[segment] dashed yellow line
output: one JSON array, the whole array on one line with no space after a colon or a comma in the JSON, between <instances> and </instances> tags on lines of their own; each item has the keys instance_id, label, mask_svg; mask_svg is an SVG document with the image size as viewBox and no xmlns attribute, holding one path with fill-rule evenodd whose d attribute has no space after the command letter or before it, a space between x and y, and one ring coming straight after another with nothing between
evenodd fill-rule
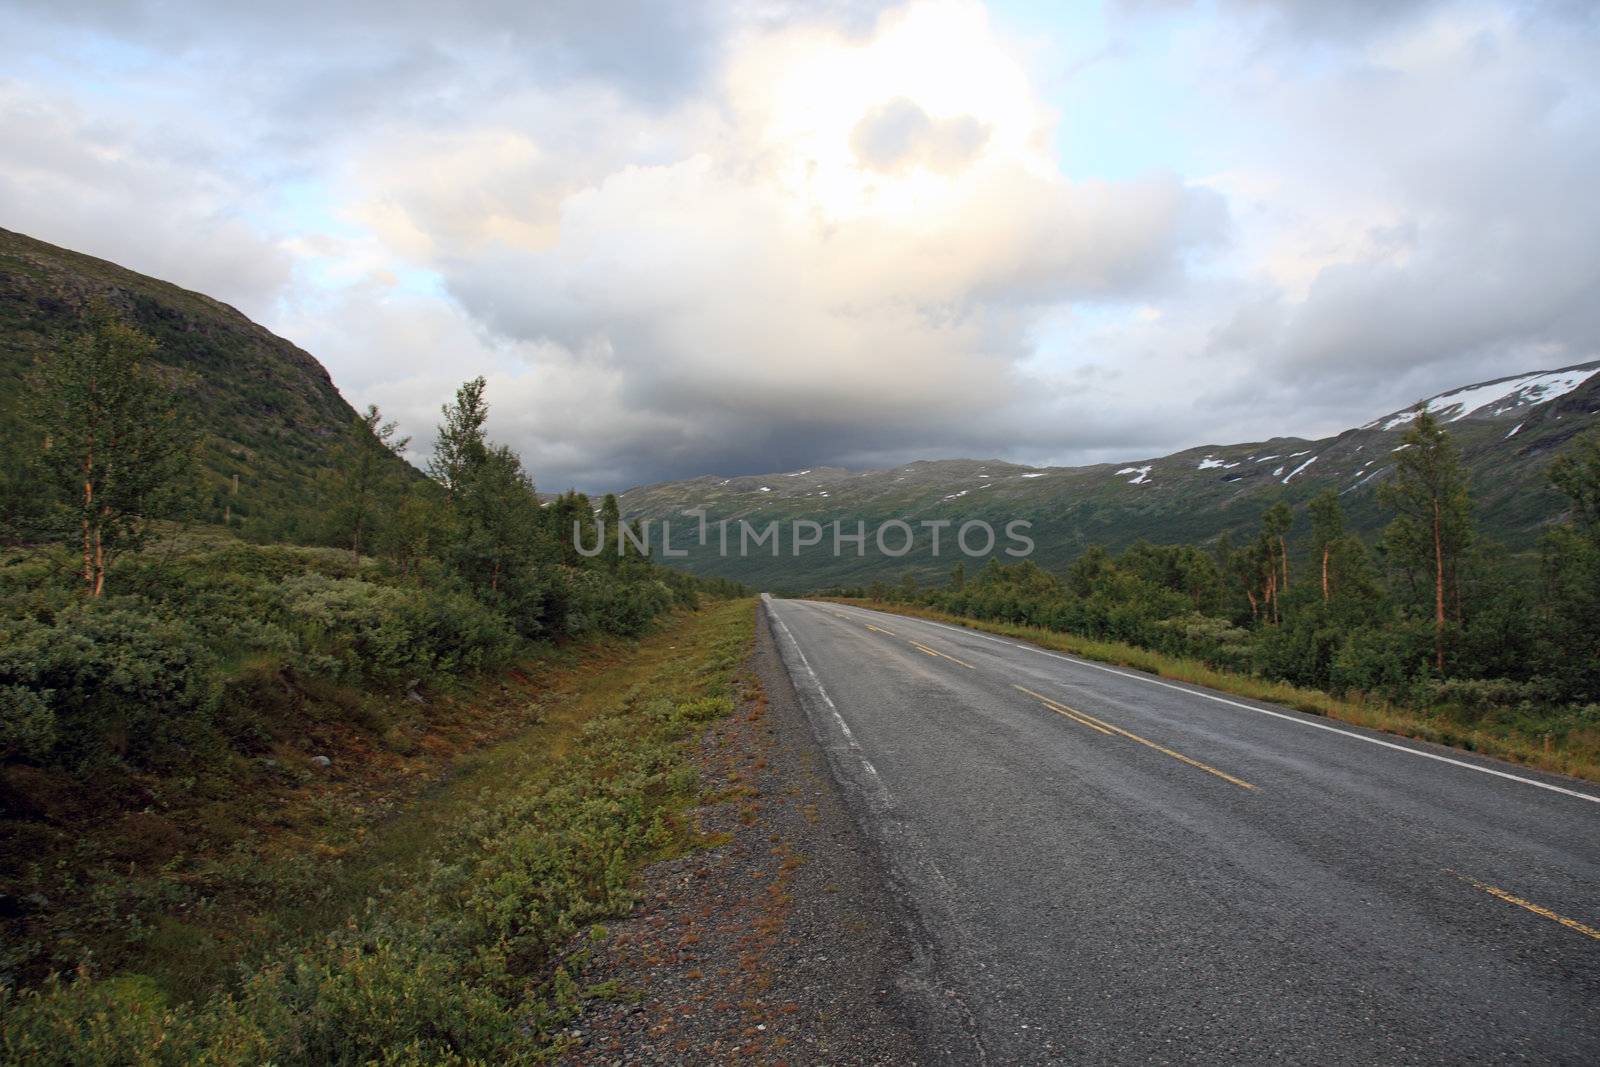
<instances>
[{"instance_id":1,"label":"dashed yellow line","mask_svg":"<svg viewBox=\"0 0 1600 1067\"><path fill-rule=\"evenodd\" d=\"M1596 940L1600 940L1600 931L1581 922L1561 915L1551 910L1514 895L1507 891L1447 868L1446 872L1452 874L1478 889L1495 897Z\"/></svg>"},{"instance_id":2,"label":"dashed yellow line","mask_svg":"<svg viewBox=\"0 0 1600 1067\"><path fill-rule=\"evenodd\" d=\"M1013 687L1039 700L1043 706L1071 720L1107 736L1114 736L1112 731L1086 719L1073 709L1023 687L1014 685Z\"/></svg>"},{"instance_id":3,"label":"dashed yellow line","mask_svg":"<svg viewBox=\"0 0 1600 1067\"><path fill-rule=\"evenodd\" d=\"M932 648L915 640L904 638L908 643L920 651L932 657L943 658L969 669L976 669L973 665L958 658ZM894 631L869 623L862 623L867 630L893 637L899 637Z\"/></svg>"},{"instance_id":4,"label":"dashed yellow line","mask_svg":"<svg viewBox=\"0 0 1600 1067\"><path fill-rule=\"evenodd\" d=\"M949 660L969 669L976 669L973 665L950 655L931 648L916 641L908 639L909 643L921 651L929 655Z\"/></svg>"},{"instance_id":5,"label":"dashed yellow line","mask_svg":"<svg viewBox=\"0 0 1600 1067\"><path fill-rule=\"evenodd\" d=\"M1211 774L1249 791L1256 791L1258 787L1239 778L1087 713L1073 709L1066 709L1072 713L1067 717L1075 717L1086 724L1102 728L1102 732L1110 731L1153 749L1186 764ZM1066 707L1023 687L1014 685L1013 687L1037 699L1057 711Z\"/></svg>"}]
</instances>

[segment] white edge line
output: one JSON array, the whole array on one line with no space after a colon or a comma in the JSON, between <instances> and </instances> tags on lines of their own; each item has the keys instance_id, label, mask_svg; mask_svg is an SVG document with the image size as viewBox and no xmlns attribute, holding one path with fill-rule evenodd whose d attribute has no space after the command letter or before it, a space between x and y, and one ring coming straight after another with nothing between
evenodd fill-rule
<instances>
[{"instance_id":1,"label":"white edge line","mask_svg":"<svg viewBox=\"0 0 1600 1067\"><path fill-rule=\"evenodd\" d=\"M841 730L852 751L860 761L867 772L875 778L879 777L875 768L861 751L850 728L827 693L820 679L810 664L799 644L787 626L769 606L769 615L783 632L798 656L808 675L815 684L820 695L829 708L833 718Z\"/></svg>"},{"instance_id":2,"label":"white edge line","mask_svg":"<svg viewBox=\"0 0 1600 1067\"><path fill-rule=\"evenodd\" d=\"M1276 718L1303 726L1322 730L1415 756L1429 759L1600 804L1600 797L1590 794L1441 755L1358 733L1292 714L1254 706L1205 692L1019 642L1003 640L965 628L914 617L897 616L981 638L1109 673Z\"/></svg>"}]
</instances>

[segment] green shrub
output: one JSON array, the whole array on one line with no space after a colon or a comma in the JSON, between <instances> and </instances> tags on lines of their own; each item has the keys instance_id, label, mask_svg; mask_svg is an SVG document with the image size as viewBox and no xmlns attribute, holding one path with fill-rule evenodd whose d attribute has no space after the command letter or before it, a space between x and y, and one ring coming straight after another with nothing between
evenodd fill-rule
<instances>
[{"instance_id":1,"label":"green shrub","mask_svg":"<svg viewBox=\"0 0 1600 1067\"><path fill-rule=\"evenodd\" d=\"M1433 639L1431 627L1423 623L1393 624L1382 627L1361 627L1350 632L1329 665L1330 687L1337 693L1361 692L1399 699L1409 695L1415 680L1426 672Z\"/></svg>"},{"instance_id":2,"label":"green shrub","mask_svg":"<svg viewBox=\"0 0 1600 1067\"><path fill-rule=\"evenodd\" d=\"M680 599L665 582L657 580L626 581L606 571L570 570L567 578L568 628L575 633L606 633L633 636L643 633L654 619L670 610Z\"/></svg>"},{"instance_id":3,"label":"green shrub","mask_svg":"<svg viewBox=\"0 0 1600 1067\"><path fill-rule=\"evenodd\" d=\"M82 765L117 757L139 766L173 755L169 750L193 745L207 734L216 696L212 657L191 627L117 602L85 601L72 603L45 619L30 617L0 621L0 686L11 691L10 705L32 725L36 760L47 756L37 748L50 728L55 733L47 755L56 761ZM47 728L41 702L53 723Z\"/></svg>"},{"instance_id":4,"label":"green shrub","mask_svg":"<svg viewBox=\"0 0 1600 1067\"><path fill-rule=\"evenodd\" d=\"M285 620L298 642L301 656L314 672L345 681L366 678L393 684L432 674L459 675L506 659L516 647L516 638L501 616L470 596L454 592L382 586L359 579L331 579L318 575L302 575L280 583L280 601Z\"/></svg>"},{"instance_id":5,"label":"green shrub","mask_svg":"<svg viewBox=\"0 0 1600 1067\"><path fill-rule=\"evenodd\" d=\"M13 685L0 686L0 756L19 756L24 759L38 761L47 757L56 747L58 736L56 718L48 699L51 694Z\"/></svg>"}]
</instances>

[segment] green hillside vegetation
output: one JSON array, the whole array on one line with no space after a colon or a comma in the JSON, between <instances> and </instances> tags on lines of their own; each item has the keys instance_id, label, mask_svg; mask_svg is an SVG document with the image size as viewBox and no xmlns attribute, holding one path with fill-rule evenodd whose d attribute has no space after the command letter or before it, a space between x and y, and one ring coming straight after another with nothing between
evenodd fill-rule
<instances>
[{"instance_id":1,"label":"green hillside vegetation","mask_svg":"<svg viewBox=\"0 0 1600 1067\"><path fill-rule=\"evenodd\" d=\"M356 413L340 396L326 370L313 357L216 300L94 258L0 229L0 438L7 456L0 464L0 517L18 502L2 489L25 450L14 440L30 374L80 337L96 307L106 311L154 341L147 365L180 396L178 411L184 424L197 430L196 490L186 502L192 519L224 526L248 540L315 542L329 539L322 520L328 496L322 485L340 464L339 445ZM394 456L384 464L394 478L419 477L415 470Z\"/></svg>"},{"instance_id":2,"label":"green hillside vegetation","mask_svg":"<svg viewBox=\"0 0 1600 1067\"><path fill-rule=\"evenodd\" d=\"M1116 554L1141 541L1159 544L1191 544L1251 536L1263 510L1283 500L1305 524L1309 502L1331 489L1337 492L1348 528L1374 540L1392 518L1378 491L1394 474L1410 415L1403 410L1333 437L1200 446L1162 457L1082 467L1031 467L994 460L924 460L893 469L859 471L825 467L755 476L707 477L631 489L620 496L623 512L629 518L672 521L674 545L690 552L681 564L697 573L729 577L776 593L799 594L831 586L898 580L908 570L925 584L941 580L958 558L949 547L953 531L966 521L985 520L998 532L1014 519L1028 520L1036 547L1031 560L1059 573L1094 544ZM1496 388L1471 386L1434 399L1433 405L1457 444L1480 532L1532 563L1542 536L1567 512L1568 503L1545 476L1552 459L1586 431L1600 425L1600 362L1517 377ZM692 523L682 512L702 507L711 522L746 520L758 529L771 521L811 520L851 532L860 521L870 533L887 520L901 519L920 531L914 550L902 559L848 550L836 558L825 546L794 556L787 541L776 558L768 551L723 556L685 536ZM942 520L952 523L937 559L918 523ZM1548 387L1554 378L1577 384L1567 392ZM1003 536L993 557L1008 564ZM969 570L986 560L966 559Z\"/></svg>"},{"instance_id":3,"label":"green hillside vegetation","mask_svg":"<svg viewBox=\"0 0 1600 1067\"><path fill-rule=\"evenodd\" d=\"M741 590L658 566L640 553L613 548L587 559L573 548L574 523L593 540L597 509L579 493L542 503L517 454L486 439L484 381L466 382L445 409L428 478L400 462L393 429L374 408L362 416L329 401L340 422L314 445L318 466L309 477L293 476L294 451L280 449L282 491L317 500L319 545L247 542L234 525L199 524L217 441L183 413L194 389L178 378L161 341L114 301L95 300L57 349L36 352L9 411L5 524L0 571L0 975L6 1061L116 1062L248 1057L351 1063L400 1047L342 1018L353 1034L310 1037L317 1011L383 1013L368 965L398 967L391 977L435 983L438 968L516 985L516 994L471 983L440 993L439 1012L464 1012L434 1051L483 1047L492 1011L497 1039L545 998L525 981L545 949L580 917L616 906L623 866L663 840L662 831L631 798L665 771L643 769L701 714L703 692L640 713L637 754L600 746L589 759L644 760L619 795L597 782L595 797L564 812L598 841L616 831L627 839L586 867L555 865L567 895L551 915L505 925L484 915L418 930L401 955L381 929L386 963L367 959L360 940L261 976L257 993L290 1014L245 1024L224 1004L206 1044L185 1044L195 1017L162 1008L212 988L204 976L243 949L208 948L262 900L245 885L257 868L242 862L276 832L264 815L298 786L335 772L403 792L400 769L515 727L516 714L494 711L494 684L553 647L643 636L672 616ZM549 862L544 841L523 842L507 824L508 864L531 870ZM251 531L306 528L307 516L291 507ZM269 900L317 895L313 884L260 887ZM505 892L511 866L484 877L483 893ZM151 962L136 982L99 981ZM492 965L478 948L493 941L508 958ZM563 813L557 797L526 802ZM15 996L46 982L44 998ZM538 909L529 893L504 897ZM451 939L473 922L470 943Z\"/></svg>"},{"instance_id":4,"label":"green hillside vegetation","mask_svg":"<svg viewBox=\"0 0 1600 1067\"><path fill-rule=\"evenodd\" d=\"M159 863L107 854L102 861L125 877L104 882L89 914L138 942L127 968L90 956L69 977L52 977L33 990L0 985L0 1063L33 1065L342 1064L548 1063L560 1059L566 1026L587 999L627 997L629 990L578 984L588 943L607 936L601 921L630 911L638 865L716 842L697 833L684 810L707 801L688 753L704 723L733 711L736 673L750 646L755 612L743 601L725 601L674 618L661 632L607 654L581 677L529 667L554 693L521 684L504 713L513 735L384 820L344 780L311 794L299 819L318 847L260 855L255 840L196 864L178 854Z\"/></svg>"},{"instance_id":5,"label":"green hillside vegetation","mask_svg":"<svg viewBox=\"0 0 1600 1067\"><path fill-rule=\"evenodd\" d=\"M1068 637L1065 648L1468 748L1483 748L1553 769L1600 778L1600 431L1574 442L1546 471L1550 486L1568 501L1567 519L1547 530L1536 550L1536 567L1516 566L1505 550L1482 535L1454 440L1437 420L1423 412L1407 429L1396 470L1378 498L1390 517L1379 538L1370 540L1349 529L1334 490L1314 498L1302 520L1282 501L1265 510L1250 537L1189 546L1137 543L1116 554L1094 546L1058 573L1028 562L987 564L969 579L963 565L935 587L920 587L915 575L833 590L833 594Z\"/></svg>"}]
</instances>

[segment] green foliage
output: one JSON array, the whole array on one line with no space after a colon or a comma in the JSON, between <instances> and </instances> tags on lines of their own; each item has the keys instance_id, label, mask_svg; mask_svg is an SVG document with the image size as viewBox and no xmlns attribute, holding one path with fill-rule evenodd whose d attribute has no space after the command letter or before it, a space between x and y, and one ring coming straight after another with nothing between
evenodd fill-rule
<instances>
[{"instance_id":1,"label":"green foliage","mask_svg":"<svg viewBox=\"0 0 1600 1067\"><path fill-rule=\"evenodd\" d=\"M313 573L281 581L275 589L277 618L296 639L300 662L313 673L339 680L369 680L397 686L409 678L462 676L506 661L518 645L506 619L466 593L443 589L398 588L353 578L333 579Z\"/></svg>"},{"instance_id":2,"label":"green foliage","mask_svg":"<svg viewBox=\"0 0 1600 1067\"><path fill-rule=\"evenodd\" d=\"M353 552L245 544L234 539L176 534L115 564L116 601L88 606L69 595L71 549L25 551L0 570L7 608L0 621L0 757L62 767L120 761L130 767L173 766L228 738L247 747L274 733L272 689L296 689L297 679L398 690L416 681L445 682L506 664L531 640L607 634L638 636L666 611L697 605L701 594L734 595L738 587L659 568L635 553L588 560L570 550L568 515L592 522L590 505L580 494L565 494L557 522L546 514L517 455L481 435L487 410L481 378L463 386L447 413L433 467L446 484L396 480L387 465L400 444L375 407L353 422L343 452L344 466L330 478L347 506L329 509L351 549L369 538L385 551L381 562ZM109 351L143 351L136 336L113 324L96 344Z\"/></svg>"},{"instance_id":3,"label":"green foliage","mask_svg":"<svg viewBox=\"0 0 1600 1067\"><path fill-rule=\"evenodd\" d=\"M38 368L30 387L31 429L36 436L41 495L50 514L69 537L78 538L82 553L82 578L92 595L101 595L108 563L115 553L141 545L152 519L170 515L190 485L195 440L192 430L178 416L175 393L154 376L148 364L157 346L150 336L107 314L92 332L75 337Z\"/></svg>"},{"instance_id":4,"label":"green foliage","mask_svg":"<svg viewBox=\"0 0 1600 1067\"><path fill-rule=\"evenodd\" d=\"M136 765L174 762L183 747L208 734L217 691L210 653L189 625L139 610L139 605L122 600L71 602L44 617L28 616L0 620L0 688L8 692L5 732L16 739L15 754L82 767L118 757Z\"/></svg>"},{"instance_id":5,"label":"green foliage","mask_svg":"<svg viewBox=\"0 0 1600 1067\"><path fill-rule=\"evenodd\" d=\"M54 694L42 693L29 687L9 684L0 686L0 753L36 761L49 758L56 748L59 738L57 719L48 697Z\"/></svg>"},{"instance_id":6,"label":"green foliage","mask_svg":"<svg viewBox=\"0 0 1600 1067\"><path fill-rule=\"evenodd\" d=\"M441 410L445 421L438 429L433 455L428 465L428 474L453 496L464 489L471 476L484 465L488 455L484 427L489 409L484 399L485 379L480 376L465 383L458 389L454 403L442 406Z\"/></svg>"},{"instance_id":7,"label":"green foliage","mask_svg":"<svg viewBox=\"0 0 1600 1067\"><path fill-rule=\"evenodd\" d=\"M189 1004L168 1004L151 983L134 979L58 978L27 992L0 985L0 1060L43 1065L233 1063L309 1064L547 1062L555 1050L552 1040L580 997L559 954L576 934L632 907L631 879L638 862L675 844L671 812L695 796L697 776L684 759L686 742L705 722L731 712L731 673L748 641L750 615L743 607L739 623L694 652L681 678L668 692L631 693L584 727L567 757L505 791L489 792L450 822L431 866L319 940L283 949L245 974L234 993L218 993Z\"/></svg>"},{"instance_id":8,"label":"green foliage","mask_svg":"<svg viewBox=\"0 0 1600 1067\"><path fill-rule=\"evenodd\" d=\"M1571 505L1571 524L1575 532L1591 540L1600 540L1600 431L1591 431L1552 464L1549 474L1552 484L1567 497Z\"/></svg>"},{"instance_id":9,"label":"green foliage","mask_svg":"<svg viewBox=\"0 0 1600 1067\"><path fill-rule=\"evenodd\" d=\"M1548 532L1541 546L1540 579L1537 614L1537 639L1531 652L1544 675L1552 679L1566 700L1593 700L1600 691L1600 432L1591 432L1552 465L1550 479L1571 501L1571 522Z\"/></svg>"},{"instance_id":10,"label":"green foliage","mask_svg":"<svg viewBox=\"0 0 1600 1067\"><path fill-rule=\"evenodd\" d=\"M369 405L365 413L356 417L347 430L339 466L330 478L329 511L331 528L337 539L349 544L353 555L359 558L363 549L374 542L384 516L392 507L392 501L404 491L405 479L399 475L394 462L408 446L409 438L397 437L397 423L384 421L376 405Z\"/></svg>"},{"instance_id":11,"label":"green foliage","mask_svg":"<svg viewBox=\"0 0 1600 1067\"><path fill-rule=\"evenodd\" d=\"M20 504L24 511L41 501L34 480L13 481L7 468L26 466L39 441L22 428L23 386L34 373L56 359L73 339L94 329L93 309L99 306L156 342L146 369L180 397L182 422L199 433L197 492L188 497L198 521L225 525L248 540L315 542L334 535L327 521L327 478L342 462L345 429L358 415L341 397L325 370L308 354L246 319L234 309L196 293L16 233L0 230L0 527ZM388 476L418 483L422 477L397 457L384 460ZM33 535L39 516L26 516L19 539Z\"/></svg>"},{"instance_id":12,"label":"green foliage","mask_svg":"<svg viewBox=\"0 0 1600 1067\"><path fill-rule=\"evenodd\" d=\"M1461 622L1464 610L1460 595L1461 560L1473 537L1471 506L1456 444L1431 413L1420 406L1396 456L1396 475L1379 489L1380 499L1398 514L1385 530L1383 540L1387 560L1405 576L1401 589L1409 593L1406 606L1435 618L1437 630L1442 632L1449 617ZM1442 643L1437 657L1442 661Z\"/></svg>"},{"instance_id":13,"label":"green foliage","mask_svg":"<svg viewBox=\"0 0 1600 1067\"><path fill-rule=\"evenodd\" d=\"M569 572L567 592L567 624L570 631L576 633L614 633L632 636L643 632L653 618L670 609L679 599L664 581L624 582L606 573L585 570Z\"/></svg>"}]
</instances>

